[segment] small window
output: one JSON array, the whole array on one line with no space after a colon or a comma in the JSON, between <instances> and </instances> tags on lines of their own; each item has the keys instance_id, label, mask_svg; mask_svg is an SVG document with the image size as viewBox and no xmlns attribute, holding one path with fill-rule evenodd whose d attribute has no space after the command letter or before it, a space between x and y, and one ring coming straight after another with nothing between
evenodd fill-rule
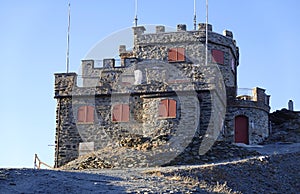
<instances>
[{"instance_id":1,"label":"small window","mask_svg":"<svg viewBox=\"0 0 300 194\"><path fill-rule=\"evenodd\" d=\"M77 117L77 122L82 123L93 123L94 121L94 107L92 106L81 106L80 108L79 106Z\"/></svg>"},{"instance_id":2,"label":"small window","mask_svg":"<svg viewBox=\"0 0 300 194\"><path fill-rule=\"evenodd\" d=\"M223 64L224 64L224 52L219 50L212 50L212 60L214 63Z\"/></svg>"},{"instance_id":3,"label":"small window","mask_svg":"<svg viewBox=\"0 0 300 194\"><path fill-rule=\"evenodd\" d=\"M129 120L129 105L127 104L117 104L113 106L112 115L112 121L115 122L128 122Z\"/></svg>"},{"instance_id":4,"label":"small window","mask_svg":"<svg viewBox=\"0 0 300 194\"><path fill-rule=\"evenodd\" d=\"M235 72L235 60L233 58L231 61L231 67L233 72Z\"/></svg>"},{"instance_id":5,"label":"small window","mask_svg":"<svg viewBox=\"0 0 300 194\"><path fill-rule=\"evenodd\" d=\"M169 48L168 55L168 61L171 62L176 62L185 61L185 49L183 48L171 48L170 50Z\"/></svg>"},{"instance_id":6,"label":"small window","mask_svg":"<svg viewBox=\"0 0 300 194\"><path fill-rule=\"evenodd\" d=\"M172 99L163 99L165 100L161 100L159 104L159 117L164 118L176 118L176 101Z\"/></svg>"}]
</instances>

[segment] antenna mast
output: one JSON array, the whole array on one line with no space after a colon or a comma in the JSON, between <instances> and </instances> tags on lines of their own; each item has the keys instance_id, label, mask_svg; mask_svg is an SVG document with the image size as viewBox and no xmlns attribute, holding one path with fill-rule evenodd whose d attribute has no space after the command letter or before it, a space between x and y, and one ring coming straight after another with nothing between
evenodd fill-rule
<instances>
[{"instance_id":1,"label":"antenna mast","mask_svg":"<svg viewBox=\"0 0 300 194\"><path fill-rule=\"evenodd\" d=\"M196 30L197 21L196 16L196 0L194 0L194 30Z\"/></svg>"},{"instance_id":2,"label":"antenna mast","mask_svg":"<svg viewBox=\"0 0 300 194\"><path fill-rule=\"evenodd\" d=\"M70 40L69 42L70 38L70 2L68 5L68 24L67 39L67 44L66 59L66 72L69 73L69 44Z\"/></svg>"},{"instance_id":3,"label":"antenna mast","mask_svg":"<svg viewBox=\"0 0 300 194\"><path fill-rule=\"evenodd\" d=\"M208 0L206 0L206 43L205 44L206 48L205 46L206 54L206 58L205 63L207 67L208 63Z\"/></svg>"},{"instance_id":4,"label":"antenna mast","mask_svg":"<svg viewBox=\"0 0 300 194\"><path fill-rule=\"evenodd\" d=\"M137 18L138 4L138 0L135 0L135 15L134 22L136 28L137 26L138 18Z\"/></svg>"}]
</instances>

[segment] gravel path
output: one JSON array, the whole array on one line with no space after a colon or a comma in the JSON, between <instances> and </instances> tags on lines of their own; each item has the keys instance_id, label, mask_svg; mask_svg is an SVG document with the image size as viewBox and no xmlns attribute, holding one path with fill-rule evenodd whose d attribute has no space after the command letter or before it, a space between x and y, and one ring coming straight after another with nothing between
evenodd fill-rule
<instances>
[{"instance_id":1,"label":"gravel path","mask_svg":"<svg viewBox=\"0 0 300 194\"><path fill-rule=\"evenodd\" d=\"M263 155L283 154L290 153L300 152L300 143L293 143L277 142L277 143L262 145L248 146L250 145L239 145L248 149L249 150L255 151Z\"/></svg>"}]
</instances>

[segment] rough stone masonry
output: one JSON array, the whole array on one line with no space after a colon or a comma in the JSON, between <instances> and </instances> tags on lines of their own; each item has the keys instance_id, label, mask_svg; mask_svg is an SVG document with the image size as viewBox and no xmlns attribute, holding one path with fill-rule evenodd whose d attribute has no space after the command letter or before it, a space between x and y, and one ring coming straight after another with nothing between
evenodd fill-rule
<instances>
[{"instance_id":1,"label":"rough stone masonry","mask_svg":"<svg viewBox=\"0 0 300 194\"><path fill-rule=\"evenodd\" d=\"M78 75L74 73L55 73L55 97L57 101L56 116L55 167L59 167L78 157L80 151L93 151L103 148L116 146L134 148L146 142L152 144L146 151L159 147L167 153L177 155L187 150L193 150L193 155L199 155L199 148L204 138L215 140L253 144L259 143L269 135L269 96L265 94L265 90L260 88L254 88L249 95L238 95L237 74L239 63L239 49L231 31L225 30L222 35L212 31L212 25L208 26L208 65L205 65L205 53L206 25L200 23L197 30L187 31L185 24L179 24L176 32L165 32L164 26L156 26L156 33L145 33L146 29L142 26L133 27L133 34L134 44L132 50L127 50L125 45L120 45L119 53L121 60L121 65L117 67L115 59L103 59L102 67L95 67L95 60L82 60L82 87L77 84ZM80 150L79 146L84 147L85 143L90 146L84 150Z\"/></svg>"}]
</instances>

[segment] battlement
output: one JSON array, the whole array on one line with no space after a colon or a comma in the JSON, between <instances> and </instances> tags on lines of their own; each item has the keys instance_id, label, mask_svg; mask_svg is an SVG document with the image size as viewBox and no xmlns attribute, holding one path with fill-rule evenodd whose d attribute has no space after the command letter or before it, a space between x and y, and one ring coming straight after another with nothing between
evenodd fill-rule
<instances>
[{"instance_id":1,"label":"battlement","mask_svg":"<svg viewBox=\"0 0 300 194\"><path fill-rule=\"evenodd\" d=\"M230 106L238 107L242 108L243 107L250 107L260 109L266 111L264 112L269 112L270 110L270 95L268 95L265 93L265 89L259 88L260 87L256 87L252 89L244 88L237 89L239 90L238 95L234 100L229 102Z\"/></svg>"},{"instance_id":2,"label":"battlement","mask_svg":"<svg viewBox=\"0 0 300 194\"><path fill-rule=\"evenodd\" d=\"M146 33L147 29L143 26L133 27L134 39L134 48L133 52L137 57L137 53L141 51L138 50L139 47L150 46L176 46L186 46L189 44L200 44L205 45L206 37L206 23L199 23L197 30L190 30L192 31L187 30L187 26L184 24L177 24L177 31L166 32L164 26L156 26L156 33ZM214 32L212 24L208 24L208 44L209 42L208 48L209 50L213 49L217 47L229 48L232 54L237 62L237 66L239 65L238 61L239 55L239 49L236 44L236 42L233 38L233 32L225 29L222 34Z\"/></svg>"},{"instance_id":3,"label":"battlement","mask_svg":"<svg viewBox=\"0 0 300 194\"><path fill-rule=\"evenodd\" d=\"M143 26L135 26L137 27L133 27L134 36L135 35L140 35L145 34L146 30L147 29ZM177 32L188 31L187 29L187 25L185 24L178 24L177 27ZM199 23L198 25L198 29L196 30L190 30L193 31L206 31L206 23ZM157 25L159 26L156 26L156 32L154 33L165 33L165 26L161 25ZM233 38L233 36L232 32L226 29L223 32L223 36L227 36L228 37ZM208 28L207 26L209 32L213 32L213 26L211 24L207 24Z\"/></svg>"},{"instance_id":4,"label":"battlement","mask_svg":"<svg viewBox=\"0 0 300 194\"><path fill-rule=\"evenodd\" d=\"M178 31L170 32L166 32L165 30L165 26L162 25L156 26L156 30L155 33L144 33L148 31L147 30L144 26L141 26L133 27L133 33L135 37L147 34L158 34L165 33L184 32L198 32L196 31L202 32L206 32L206 23L199 23L198 25L198 29L196 30L187 30L187 25L185 24L178 24L176 30ZM219 34L219 35L233 39L233 35L232 31L225 29L223 32L223 34ZM207 24L208 33L209 32L210 32L218 34L217 32L213 32L213 27L211 24Z\"/></svg>"},{"instance_id":5,"label":"battlement","mask_svg":"<svg viewBox=\"0 0 300 194\"><path fill-rule=\"evenodd\" d=\"M155 80L162 83L176 88L174 84L179 87L187 83L193 83L196 90L208 90L214 87L213 78L216 74L213 66L218 64L222 76L227 87L236 87L236 67L239 63L239 51L235 44L231 31L224 31L224 35L219 34L212 31L212 25L208 24L208 47L210 54L208 59L212 66L205 66L205 36L206 24L199 23L198 30L188 31L185 24L177 24L177 32L165 32L165 26L156 26L156 32L147 34L144 26L133 27L134 41L134 45L133 50L127 50L126 45L120 45L118 50L120 58L119 61L115 59L102 59L102 66L96 66L97 61L91 60L82 60L82 73L81 75L83 87L99 87L106 89L98 91L99 94L107 94L116 84L127 85L134 85L134 83L145 86L152 83ZM183 58L177 62L171 60L170 51L175 48L183 48ZM56 81L57 88L65 90L61 83L69 82L78 88L75 81L69 80L69 76L65 79L61 76L56 75L56 79L65 81ZM167 73L172 66L177 73ZM150 91L159 92L160 90L153 89ZM62 94L66 95L66 92L55 92ZM136 77L135 72L139 74L139 78ZM152 77L156 74L161 77ZM214 52L217 54L215 57Z\"/></svg>"}]
</instances>

